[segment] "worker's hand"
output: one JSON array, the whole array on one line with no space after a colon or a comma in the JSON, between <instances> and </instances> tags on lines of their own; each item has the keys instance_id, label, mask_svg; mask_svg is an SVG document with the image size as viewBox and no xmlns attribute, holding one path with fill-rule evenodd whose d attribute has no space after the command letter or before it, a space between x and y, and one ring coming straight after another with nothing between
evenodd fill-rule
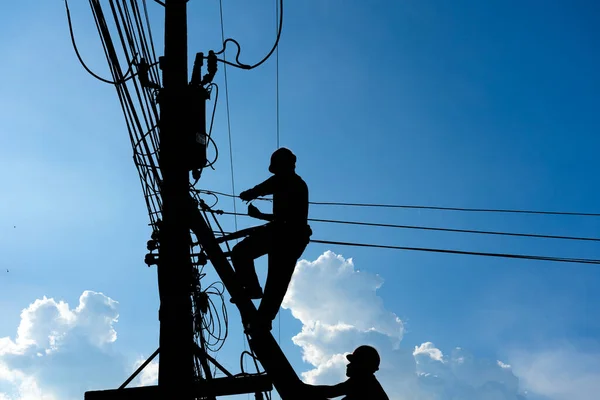
<instances>
[{"instance_id":1,"label":"worker's hand","mask_svg":"<svg viewBox=\"0 0 600 400\"><path fill-rule=\"evenodd\" d=\"M250 201L254 199L250 190L246 190L246 191L241 192L239 196L241 200L246 201Z\"/></svg>"},{"instance_id":2,"label":"worker's hand","mask_svg":"<svg viewBox=\"0 0 600 400\"><path fill-rule=\"evenodd\" d=\"M260 219L262 213L258 210L259 209L252 204L249 204L248 207L248 215L251 217L255 218Z\"/></svg>"}]
</instances>

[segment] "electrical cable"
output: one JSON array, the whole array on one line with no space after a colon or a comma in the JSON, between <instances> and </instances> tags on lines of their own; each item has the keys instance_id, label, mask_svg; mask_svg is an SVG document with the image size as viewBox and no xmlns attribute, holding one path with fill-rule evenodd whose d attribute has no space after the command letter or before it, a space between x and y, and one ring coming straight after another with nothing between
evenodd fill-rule
<instances>
[{"instance_id":1,"label":"electrical cable","mask_svg":"<svg viewBox=\"0 0 600 400\"><path fill-rule=\"evenodd\" d=\"M278 150L280 147L280 123L279 100L279 45L276 45L275 55L276 57L276 131L277 137L276 144ZM275 0L276 16L278 13L279 6L279 1ZM279 35L279 28L278 30L278 37Z\"/></svg>"},{"instance_id":2,"label":"electrical cable","mask_svg":"<svg viewBox=\"0 0 600 400\"><path fill-rule=\"evenodd\" d=\"M281 35L283 23L283 0L280 0L279 13L279 25L275 42L273 46L269 52L262 60L257 63L253 65L249 65L241 63L239 59L241 51L241 47L239 43L235 40L230 38L223 40L223 47L221 51L214 53L217 55L224 54L228 42L231 42L235 44L237 48L237 52L235 58L236 63L228 62L223 56L223 59L219 59L217 60L223 63L235 67L248 70L253 69L261 65L269 59L276 49L279 43Z\"/></svg>"},{"instance_id":3,"label":"electrical cable","mask_svg":"<svg viewBox=\"0 0 600 400\"><path fill-rule=\"evenodd\" d=\"M152 59L157 60L155 48L151 27L148 10L147 5L147 1L143 0L143 5L146 22L146 25L149 27L148 32L149 37L150 41L150 49L152 53ZM161 84L160 75L156 69L152 69L156 83Z\"/></svg>"},{"instance_id":4,"label":"electrical cable","mask_svg":"<svg viewBox=\"0 0 600 400\"><path fill-rule=\"evenodd\" d=\"M225 92L226 102L226 108L227 120L229 143L230 160L231 178L233 202L234 212L236 212L235 187L232 144L231 130L230 113L228 90L227 70L227 66L225 64L224 69ZM220 0L219 3L220 16L221 32L221 36L223 40L225 36L224 29L224 22L223 13L222 0ZM235 230L237 231L238 229L237 217L234 217Z\"/></svg>"},{"instance_id":5,"label":"electrical cable","mask_svg":"<svg viewBox=\"0 0 600 400\"><path fill-rule=\"evenodd\" d=\"M213 87L215 91L214 105L213 110L211 114L211 118L208 133L208 135L209 139L212 135L212 132L214 124L215 117L217 105L218 104L219 88L217 84L216 83L212 83L208 85L207 90L209 90L209 94L212 94Z\"/></svg>"},{"instance_id":6,"label":"electrical cable","mask_svg":"<svg viewBox=\"0 0 600 400\"><path fill-rule=\"evenodd\" d=\"M411 225L404 225L394 224L339 220L325 219L309 218L308 221L315 222L354 225L363 226L382 227L393 228L422 230L448 232L477 234L496 235L518 237L552 239L567 240L600 242L600 238L590 237L582 237L555 235L551 235L524 233L476 230L462 229L419 226ZM247 213L237 213L236 216L249 216ZM223 215L233 215L233 213L223 211Z\"/></svg>"},{"instance_id":7,"label":"electrical cable","mask_svg":"<svg viewBox=\"0 0 600 400\"><path fill-rule=\"evenodd\" d=\"M153 225L160 216L161 201L158 195L160 178L155 154L158 141L158 133L155 128L158 115L153 99L148 99L148 92L140 90L137 81L133 80L134 86L139 102L139 107L147 128L142 128L140 118L126 86L122 85L117 86L117 91L126 120L131 141L134 148L134 162L139 172L150 217ZM134 26L141 27L139 11L129 11L127 4L115 4L112 0L110 4L126 58L130 58L129 53L146 55L150 62L150 72L154 72L153 76L158 76L156 58L147 49L147 40L132 38L136 36L142 36L141 32L135 33L131 32ZM90 0L90 5L92 9L101 40L104 46L108 62L114 76L119 76L118 61L99 2ZM131 15L135 15L138 22L134 25L131 21ZM151 36L151 28L148 24L147 31Z\"/></svg>"},{"instance_id":8,"label":"electrical cable","mask_svg":"<svg viewBox=\"0 0 600 400\"><path fill-rule=\"evenodd\" d=\"M203 293L206 293L209 304L208 313L203 315L209 318L203 320L204 329L215 342L206 342L206 345L209 350L213 352L218 352L223 346L228 335L228 318L224 293L224 287L220 289L215 286L219 285L223 286L222 282L214 282L205 289ZM223 321L221 321L220 313L210 295L217 296L220 298L221 306L221 312L223 315Z\"/></svg>"},{"instance_id":9,"label":"electrical cable","mask_svg":"<svg viewBox=\"0 0 600 400\"><path fill-rule=\"evenodd\" d=\"M280 119L279 84L279 45L277 45L275 52L276 66L275 64L276 72L276 144L278 150L280 147ZM281 346L281 313L278 313L277 317L278 323L278 345ZM279 9L279 1L275 0L275 13L277 16ZM266 393L267 400L271 400L271 396L270 393ZM277 34L279 37L279 29L277 29ZM281 24L276 23L276 27ZM281 395L279 395L279 399L281 400Z\"/></svg>"},{"instance_id":10,"label":"electrical cable","mask_svg":"<svg viewBox=\"0 0 600 400\"><path fill-rule=\"evenodd\" d=\"M338 206L365 207L388 208L420 209L451 211L476 212L503 213L539 214L546 215L584 216L593 217L600 217L600 213L561 212L553 211L520 210L510 209L498 209L476 208L447 207L433 206L405 205L381 204L357 203L330 202L309 202L313 205Z\"/></svg>"},{"instance_id":11,"label":"electrical cable","mask_svg":"<svg viewBox=\"0 0 600 400\"><path fill-rule=\"evenodd\" d=\"M213 87L215 91L214 103L213 110L211 114L211 118L208 132L207 139L210 142L212 142L215 148L215 157L212 161L208 162L206 166L214 169L213 167L217 160L219 156L218 147L216 143L212 137L212 133L216 112L218 102L219 90L219 86L215 83L211 83L207 88L207 90L211 90L209 92L211 95Z\"/></svg>"},{"instance_id":12,"label":"electrical cable","mask_svg":"<svg viewBox=\"0 0 600 400\"><path fill-rule=\"evenodd\" d=\"M136 134L132 141L134 148L141 146L145 150L134 152L134 162L144 180L145 199L149 207L149 214L154 224L158 218L162 207L159 193L160 177L156 155L158 144L158 130L153 127L157 125L158 117L158 112L154 104L154 99L149 99L147 91L141 90L137 81L133 81L138 101L138 108L132 101L127 87L123 86L121 92L127 102L127 112L132 118L132 122L135 127ZM122 8L120 2L116 8L112 0L110 4L125 56L128 57L128 47L132 52L136 48L143 54L150 54L146 49L140 49L136 47L136 43L145 43L145 41L138 41L132 40L133 33L129 30L132 24L125 15L131 15L127 12L123 13L123 7L128 7L125 3ZM136 107L140 110L147 128L142 128ZM150 65L157 65L156 60L152 57ZM110 40L110 35L105 27L107 39ZM113 62L119 62L112 56ZM102 10L98 3L97 8Z\"/></svg>"},{"instance_id":13,"label":"electrical cable","mask_svg":"<svg viewBox=\"0 0 600 400\"><path fill-rule=\"evenodd\" d=\"M529 255L505 253L493 253L444 249L430 248L412 247L376 244L369 244L353 242L334 241L315 239L310 239L310 243L326 244L335 245L355 247L361 247L387 249L413 251L465 255L491 257L502 258L521 259L569 263L592 264L600 264L600 259L579 258L567 257L560 257L533 255ZM222 232L226 235L232 234L229 232Z\"/></svg>"},{"instance_id":14,"label":"electrical cable","mask_svg":"<svg viewBox=\"0 0 600 400\"><path fill-rule=\"evenodd\" d=\"M311 239L310 242L315 243L335 245L345 246L362 247L403 250L452 254L505 258L535 260L571 263L592 264L600 264L600 259L570 258L533 255L512 254L504 253L493 253L466 251L446 249L411 247L385 245L335 241L316 240Z\"/></svg>"},{"instance_id":15,"label":"electrical cable","mask_svg":"<svg viewBox=\"0 0 600 400\"><path fill-rule=\"evenodd\" d=\"M207 161L206 167L210 167L212 168L218 159L219 154L217 145L213 138L209 136L207 136L207 141L210 143L212 143L215 149L215 155L214 159L208 162ZM195 185L196 184L192 185L195 186Z\"/></svg>"},{"instance_id":16,"label":"electrical cable","mask_svg":"<svg viewBox=\"0 0 600 400\"><path fill-rule=\"evenodd\" d=\"M112 81L104 78L98 75L91 70L87 65L80 54L78 47L76 43L75 38L70 11L68 4L68 0L65 0L65 3L67 18L72 45L79 62L88 73L98 80L112 85L116 85L121 84L134 77L135 75L127 76L132 73L132 69L133 63L129 64L127 71L124 76L123 80L119 81Z\"/></svg>"},{"instance_id":17,"label":"electrical cable","mask_svg":"<svg viewBox=\"0 0 600 400\"><path fill-rule=\"evenodd\" d=\"M600 217L600 213L565 212L559 211L520 210L516 209L502 209L480 208L470 208L450 207L432 206L410 205L388 204L366 203L322 202L310 201L309 204L313 205L361 207L384 208L419 209L470 212L508 213L534 214L551 215ZM231 197L231 194L210 190L204 190L204 192L209 192L219 195ZM268 201L272 201L272 199L266 198L259 198L256 200Z\"/></svg>"},{"instance_id":18,"label":"electrical cable","mask_svg":"<svg viewBox=\"0 0 600 400\"><path fill-rule=\"evenodd\" d=\"M222 282L214 282L204 290L208 301L208 321L203 317L203 327L210 337L214 339L214 342L207 341L205 344L208 350L215 352L219 351L223 346L228 335L228 325L229 325L225 299L224 294L224 286ZM218 310L210 295L215 295L219 296L221 303L221 312L223 316L222 322ZM203 210L204 217L210 229L213 230L205 210ZM218 221L211 212L221 232L223 231ZM215 285L221 285L222 289L218 289ZM199 279L198 281L197 287L199 290Z\"/></svg>"},{"instance_id":19,"label":"electrical cable","mask_svg":"<svg viewBox=\"0 0 600 400\"><path fill-rule=\"evenodd\" d=\"M160 82L149 20L146 8L142 11L136 2L108 1L119 39L114 44L99 0L89 0L90 5L101 42L126 121L127 128L134 151L134 162L138 170L153 230L156 231L156 223L160 217L162 206L160 196L160 184L161 180L157 157L158 141L158 115L156 90L143 86L142 77L138 73L132 76L140 76L140 80L132 79L125 79L120 67L115 45L120 44L126 61L131 66L135 65L138 53L143 59L148 61L148 76L155 82ZM197 332L196 338L205 349L217 352L223 345L228 333L228 319L222 291L216 283L204 290L207 304L206 315L197 314L202 308L197 296L193 296L193 306L202 329ZM202 293L198 282L205 276L201 267L196 270L197 283L193 293ZM196 372L200 377L203 371L196 362ZM218 296L221 302L220 306L214 296ZM203 332L208 336L204 342Z\"/></svg>"}]
</instances>

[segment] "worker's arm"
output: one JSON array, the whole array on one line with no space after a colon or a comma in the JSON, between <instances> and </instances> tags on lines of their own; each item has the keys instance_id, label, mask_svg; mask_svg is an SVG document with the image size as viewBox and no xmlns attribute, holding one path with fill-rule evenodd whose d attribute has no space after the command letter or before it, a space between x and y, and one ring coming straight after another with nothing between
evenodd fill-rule
<instances>
[{"instance_id":1,"label":"worker's arm","mask_svg":"<svg viewBox=\"0 0 600 400\"><path fill-rule=\"evenodd\" d=\"M274 218L273 214L262 213L262 212L257 209L254 205L250 204L248 207L248 215L251 217L267 221L269 221L269 222L274 220Z\"/></svg>"},{"instance_id":2,"label":"worker's arm","mask_svg":"<svg viewBox=\"0 0 600 400\"><path fill-rule=\"evenodd\" d=\"M307 391L311 396L325 398L333 398L349 394L348 393L348 381L333 385L314 385L316 386L305 384Z\"/></svg>"},{"instance_id":3,"label":"worker's arm","mask_svg":"<svg viewBox=\"0 0 600 400\"><path fill-rule=\"evenodd\" d=\"M275 186L275 181L276 177L272 176L263 182L259 184L252 188L242 192L239 196L243 201L250 201L255 199L258 197L273 194Z\"/></svg>"}]
</instances>

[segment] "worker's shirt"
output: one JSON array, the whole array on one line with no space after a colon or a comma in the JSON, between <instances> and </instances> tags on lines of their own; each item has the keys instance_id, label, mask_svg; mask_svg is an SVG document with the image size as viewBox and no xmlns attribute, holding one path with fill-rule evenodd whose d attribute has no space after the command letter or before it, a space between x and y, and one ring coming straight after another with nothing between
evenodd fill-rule
<instances>
[{"instance_id":1,"label":"worker's shirt","mask_svg":"<svg viewBox=\"0 0 600 400\"><path fill-rule=\"evenodd\" d=\"M343 386L343 391L346 396L341 400L390 400L378 380L373 374L369 376L365 376L349 378L349 379L340 385Z\"/></svg>"},{"instance_id":2,"label":"worker's shirt","mask_svg":"<svg viewBox=\"0 0 600 400\"><path fill-rule=\"evenodd\" d=\"M303 226L307 225L309 202L309 195L307 185L301 177L295 173L285 175L274 175L252 189L258 196L273 195L273 214L276 222L282 222L287 225L296 226Z\"/></svg>"}]
</instances>

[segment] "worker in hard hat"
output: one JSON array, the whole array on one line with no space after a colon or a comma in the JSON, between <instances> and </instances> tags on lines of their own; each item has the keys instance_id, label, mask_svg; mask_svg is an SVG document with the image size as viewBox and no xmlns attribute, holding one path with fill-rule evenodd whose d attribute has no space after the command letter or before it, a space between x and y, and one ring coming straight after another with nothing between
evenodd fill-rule
<instances>
[{"instance_id":1,"label":"worker in hard hat","mask_svg":"<svg viewBox=\"0 0 600 400\"><path fill-rule=\"evenodd\" d=\"M288 148L280 148L272 154L269 169L273 176L256 186L239 194L239 198L248 202L262 196L273 195L273 214L263 213L250 203L248 207L248 214L252 217L270 222L253 231L233 248L231 254L232 263L240 279L246 295L252 299L262 299L258 310L259 326L271 328L271 324L278 312L292 277L296 263L309 243L312 232L308 224L309 194L307 184L295 171L296 157ZM264 294L259 283L253 260L268 253L268 268Z\"/></svg>"},{"instance_id":2,"label":"worker in hard hat","mask_svg":"<svg viewBox=\"0 0 600 400\"><path fill-rule=\"evenodd\" d=\"M346 375L349 379L344 382L332 386L322 385L314 386L305 384L306 394L308 398L333 398L341 396L347 396L342 400L356 400L360 399L381 400L390 400L374 374L379 369L380 361L380 357L377 351L373 346L363 345L356 348L353 353L346 356L348 362L346 370Z\"/></svg>"}]
</instances>

